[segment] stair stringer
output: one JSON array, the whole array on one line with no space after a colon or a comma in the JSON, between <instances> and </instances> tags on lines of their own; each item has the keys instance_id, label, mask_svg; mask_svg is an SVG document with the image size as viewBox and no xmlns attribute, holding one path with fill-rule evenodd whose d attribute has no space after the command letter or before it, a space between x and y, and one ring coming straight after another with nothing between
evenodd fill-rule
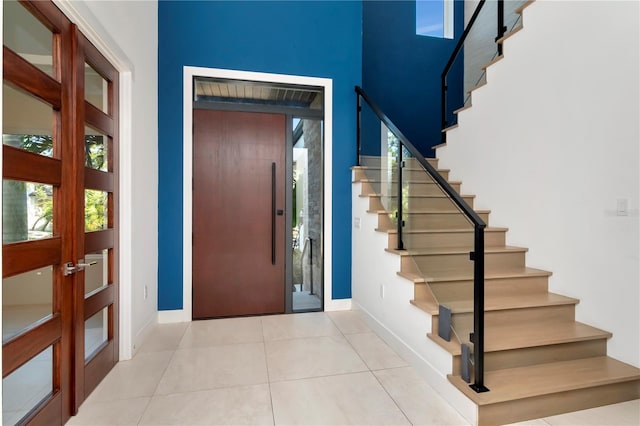
<instances>
[{"instance_id":1,"label":"stair stringer","mask_svg":"<svg viewBox=\"0 0 640 426\"><path fill-rule=\"evenodd\" d=\"M388 233L375 231L378 225L378 214L369 212L369 197L360 197L362 182L355 182L352 186L352 301L354 309L362 311L369 326L375 331L398 353L417 370L438 393L471 424L477 424L477 406L446 379L452 372L451 354L436 343L426 337L432 326L432 316L410 303L414 298L414 283L397 275L400 259L397 254L386 251L388 240Z\"/></svg>"}]
</instances>

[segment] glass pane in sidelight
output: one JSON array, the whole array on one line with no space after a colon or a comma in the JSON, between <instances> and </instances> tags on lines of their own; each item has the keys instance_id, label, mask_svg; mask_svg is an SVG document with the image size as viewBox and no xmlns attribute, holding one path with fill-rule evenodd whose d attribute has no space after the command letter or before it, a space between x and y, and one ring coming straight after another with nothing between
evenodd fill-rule
<instances>
[{"instance_id":1,"label":"glass pane in sidelight","mask_svg":"<svg viewBox=\"0 0 640 426\"><path fill-rule=\"evenodd\" d=\"M2 395L3 424L11 425L18 424L30 411L36 407L52 394L53 390L53 346L49 347L3 379L2 384L3 389Z\"/></svg>"},{"instance_id":2,"label":"glass pane in sidelight","mask_svg":"<svg viewBox=\"0 0 640 426\"><path fill-rule=\"evenodd\" d=\"M292 261L292 311L299 312L321 310L323 297L323 199L322 195L323 181L323 120L303 118L293 120L294 128L294 134L292 179L293 185L292 201L293 207L291 236L293 252Z\"/></svg>"},{"instance_id":3,"label":"glass pane in sidelight","mask_svg":"<svg viewBox=\"0 0 640 426\"><path fill-rule=\"evenodd\" d=\"M102 230L108 228L108 193L103 191L93 190L85 190L85 231L88 232Z\"/></svg>"},{"instance_id":4,"label":"glass pane in sidelight","mask_svg":"<svg viewBox=\"0 0 640 426\"><path fill-rule=\"evenodd\" d=\"M90 65L85 63L85 100L87 101L105 113L109 114L108 97L108 82Z\"/></svg>"},{"instance_id":5,"label":"glass pane in sidelight","mask_svg":"<svg viewBox=\"0 0 640 426\"><path fill-rule=\"evenodd\" d=\"M51 106L15 87L5 82L3 86L3 109L2 114L3 120L2 124L3 130L3 144L45 156L51 157L53 153L53 128L55 119L54 112Z\"/></svg>"},{"instance_id":6,"label":"glass pane in sidelight","mask_svg":"<svg viewBox=\"0 0 640 426\"><path fill-rule=\"evenodd\" d=\"M108 171L108 137L89 125L85 126L85 167L103 171Z\"/></svg>"},{"instance_id":7,"label":"glass pane in sidelight","mask_svg":"<svg viewBox=\"0 0 640 426\"><path fill-rule=\"evenodd\" d=\"M85 254L85 263L91 265L85 268L85 295L87 296L96 291L108 285L108 272L109 268L108 255L108 249L104 249L104 250L94 253Z\"/></svg>"},{"instance_id":8,"label":"glass pane in sidelight","mask_svg":"<svg viewBox=\"0 0 640 426\"><path fill-rule=\"evenodd\" d=\"M3 243L32 240L51 237L53 233L53 186L49 185L4 179L2 190L2 203Z\"/></svg>"},{"instance_id":9,"label":"glass pane in sidelight","mask_svg":"<svg viewBox=\"0 0 640 426\"><path fill-rule=\"evenodd\" d=\"M15 0L4 0L3 5L3 41L4 45L41 70L51 76L54 75L52 63L53 53L53 36L52 32Z\"/></svg>"},{"instance_id":10,"label":"glass pane in sidelight","mask_svg":"<svg viewBox=\"0 0 640 426\"><path fill-rule=\"evenodd\" d=\"M45 267L2 279L2 336L3 342L15 336L28 327L52 314L53 280L53 270L52 266Z\"/></svg>"},{"instance_id":11,"label":"glass pane in sidelight","mask_svg":"<svg viewBox=\"0 0 640 426\"><path fill-rule=\"evenodd\" d=\"M108 340L108 307L106 307L85 321L85 360L91 358L96 351L102 344Z\"/></svg>"}]
</instances>

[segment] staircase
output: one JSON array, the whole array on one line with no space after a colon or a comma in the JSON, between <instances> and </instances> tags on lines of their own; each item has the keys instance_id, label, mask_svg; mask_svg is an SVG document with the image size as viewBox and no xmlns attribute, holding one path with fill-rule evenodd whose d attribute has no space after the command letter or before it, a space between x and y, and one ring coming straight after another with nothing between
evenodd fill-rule
<instances>
[{"instance_id":1,"label":"staircase","mask_svg":"<svg viewBox=\"0 0 640 426\"><path fill-rule=\"evenodd\" d=\"M415 158L405 159L403 169L403 249L399 251L397 225L392 206L397 206L397 174L388 165L393 163L383 156L360 156L361 166L353 167L354 191L354 217L364 212L356 212L359 198L368 205L365 215L375 219L375 232L385 236L385 253L396 257L396 275L413 286L413 299L405 301L427 314L429 327L423 336L448 354L450 365L442 368L450 384L476 405L474 420L481 425L498 425L545 417L640 398L640 369L607 356L607 342L612 336L610 332L576 321L575 309L580 300L549 292L550 271L528 267L526 260L527 248L506 245L508 228L490 226L490 210L475 210L485 223L485 297L484 384L490 391L477 394L462 377L469 362L462 354L461 343L472 346L469 335L473 330L473 263L468 257L474 246L474 229ZM414 317L412 312L401 313L397 303L374 299L364 279L354 279L354 300L363 310L389 330L391 338L411 347L409 332L402 334L402 322ZM459 193L462 182L449 180L449 170L439 169L436 158L427 160L469 206L473 207L475 196ZM412 352L421 352L418 358L433 366L439 363L432 347L413 342ZM441 305L450 310L451 335L449 341L439 335ZM368 280L380 273L380 266L372 263L386 264L387 258L381 255L370 263L378 271L366 273ZM497 42L502 43L523 28L519 19L519 24ZM472 107L469 96L456 114ZM488 84L483 76L474 90ZM483 69L501 60L500 55L491 60ZM362 264L356 260L356 273L361 274ZM516 11L520 13L532 2L526 2ZM440 391L446 394L447 388L435 386ZM404 316L400 319L391 320L392 315ZM381 285L380 300L385 298ZM364 247L361 242L354 250ZM457 124L443 131L455 129Z\"/></svg>"},{"instance_id":2,"label":"staircase","mask_svg":"<svg viewBox=\"0 0 640 426\"><path fill-rule=\"evenodd\" d=\"M640 398L640 370L607 356L607 340L612 333L575 321L575 306L579 300L548 292L548 281L552 272L526 267L527 248L505 246L507 228L487 227L485 243L485 384L491 391L484 393L475 393L461 377L461 345L473 328L473 272L469 254L473 247L473 231L463 217L441 193L431 177L424 173L412 173L421 169L414 159L408 159L405 170L410 172L411 180L408 204L413 205L410 236L404 250L397 250L397 232L390 214L382 208L379 182L369 176L379 176L379 159L370 158L367 166L353 167L354 181L361 186L360 197L368 198L369 214L378 216L376 232L387 234L387 251L398 256L398 275L413 283L415 297L409 302L432 316L431 327L426 336L451 354L451 372L448 376L449 381L476 404L478 424L485 425L511 423ZM451 310L455 333L449 342L438 336L439 304L446 304ZM489 211L477 211L489 224ZM462 195L471 204L474 196ZM457 189L461 182L449 182ZM429 159L437 168L437 159ZM442 175L447 175L447 170L440 170Z\"/></svg>"}]
</instances>

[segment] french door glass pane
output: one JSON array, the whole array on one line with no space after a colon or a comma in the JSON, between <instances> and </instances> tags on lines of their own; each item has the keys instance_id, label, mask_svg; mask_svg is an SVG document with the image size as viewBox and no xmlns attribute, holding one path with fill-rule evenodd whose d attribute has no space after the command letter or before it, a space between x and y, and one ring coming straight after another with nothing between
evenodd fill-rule
<instances>
[{"instance_id":1,"label":"french door glass pane","mask_svg":"<svg viewBox=\"0 0 640 426\"><path fill-rule=\"evenodd\" d=\"M49 185L4 179L2 191L3 211L2 221L3 225L3 243L40 239L53 236L53 186Z\"/></svg>"},{"instance_id":2,"label":"french door glass pane","mask_svg":"<svg viewBox=\"0 0 640 426\"><path fill-rule=\"evenodd\" d=\"M109 266L108 259L108 250L106 249L95 253L90 253L85 255L85 262L91 265L91 266L85 268L85 296L89 295L102 288L108 285L108 270Z\"/></svg>"},{"instance_id":3,"label":"french door glass pane","mask_svg":"<svg viewBox=\"0 0 640 426\"><path fill-rule=\"evenodd\" d=\"M85 128L85 167L104 171L108 171L108 137L92 127L88 125Z\"/></svg>"},{"instance_id":4,"label":"french door glass pane","mask_svg":"<svg viewBox=\"0 0 640 426\"><path fill-rule=\"evenodd\" d=\"M105 113L109 114L108 107L108 82L90 65L85 63L85 100L87 101Z\"/></svg>"},{"instance_id":5,"label":"french door glass pane","mask_svg":"<svg viewBox=\"0 0 640 426\"><path fill-rule=\"evenodd\" d=\"M3 82L3 144L22 149L45 156L51 157L53 152L53 138L54 112L51 106L8 83Z\"/></svg>"},{"instance_id":6,"label":"french door glass pane","mask_svg":"<svg viewBox=\"0 0 640 426\"><path fill-rule=\"evenodd\" d=\"M89 359L103 343L108 340L108 307L106 307L85 321L85 360Z\"/></svg>"},{"instance_id":7,"label":"french door glass pane","mask_svg":"<svg viewBox=\"0 0 640 426\"><path fill-rule=\"evenodd\" d=\"M2 400L3 418L3 424L8 425L13 425L17 423L34 408L38 405L53 392L53 347L50 346L9 375L3 379L3 396Z\"/></svg>"},{"instance_id":8,"label":"french door glass pane","mask_svg":"<svg viewBox=\"0 0 640 426\"><path fill-rule=\"evenodd\" d=\"M49 266L3 279L2 284L2 337L5 341L18 334L28 326L52 314L53 278L53 267Z\"/></svg>"},{"instance_id":9,"label":"french door glass pane","mask_svg":"<svg viewBox=\"0 0 640 426\"><path fill-rule=\"evenodd\" d=\"M51 76L54 76L52 63L53 41L53 34L37 19L15 0L5 0L3 3L3 43L5 45L23 58Z\"/></svg>"},{"instance_id":10,"label":"french door glass pane","mask_svg":"<svg viewBox=\"0 0 640 426\"><path fill-rule=\"evenodd\" d=\"M108 193L103 191L91 190L85 190L85 231L88 232L102 230L108 228Z\"/></svg>"}]
</instances>

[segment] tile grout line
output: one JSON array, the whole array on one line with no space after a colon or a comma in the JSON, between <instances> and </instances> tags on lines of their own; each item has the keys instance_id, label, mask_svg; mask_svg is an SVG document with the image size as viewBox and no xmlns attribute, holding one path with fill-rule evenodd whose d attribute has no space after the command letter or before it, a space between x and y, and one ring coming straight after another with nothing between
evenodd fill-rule
<instances>
[{"instance_id":1,"label":"tile grout line","mask_svg":"<svg viewBox=\"0 0 640 426\"><path fill-rule=\"evenodd\" d=\"M151 404L151 403L153 396L152 396L148 398L148 401L145 407L140 416L140 417L136 423L136 425L140 425Z\"/></svg>"},{"instance_id":2,"label":"tile grout line","mask_svg":"<svg viewBox=\"0 0 640 426\"><path fill-rule=\"evenodd\" d=\"M137 424L139 425L142 421L145 415L149 409L152 401L156 395L158 389L161 382L178 351L180 349L180 345L186 334L187 330L192 326L190 322L183 332L179 342L175 349L174 349L172 354L167 364L163 370L157 383L152 393L149 398L149 401L139 420Z\"/></svg>"},{"instance_id":3,"label":"tile grout line","mask_svg":"<svg viewBox=\"0 0 640 426\"><path fill-rule=\"evenodd\" d=\"M414 425L411 421L408 416L400 406L396 400L389 392L382 382L380 380L376 374L372 371L371 373L382 388L384 391L389 397L393 402L394 404L403 415L407 421L409 425Z\"/></svg>"},{"instance_id":4,"label":"tile grout line","mask_svg":"<svg viewBox=\"0 0 640 426\"><path fill-rule=\"evenodd\" d=\"M367 368L369 372L373 374L370 366L355 347L344 332L343 332L335 321L331 316L327 315L329 318L340 332L349 345L356 354ZM354 334L361 334L359 333L351 333Z\"/></svg>"},{"instance_id":5,"label":"tile grout line","mask_svg":"<svg viewBox=\"0 0 640 426\"><path fill-rule=\"evenodd\" d=\"M266 343L267 343L264 331L264 326L262 317L260 319L260 325L263 339L262 344L263 342L263 347L265 359L265 364L267 376L267 382L271 409L273 426L277 423L275 421L275 413L271 385L271 381L269 369L269 365L266 347Z\"/></svg>"},{"instance_id":6,"label":"tile grout line","mask_svg":"<svg viewBox=\"0 0 640 426\"><path fill-rule=\"evenodd\" d=\"M141 414L139 419L137 420L136 425L140 425L151 404L153 398L161 380L165 373L178 348L171 350L159 350L144 352L142 350L145 344L143 344L133 357L129 361L133 361L134 359L142 354L150 354L162 352L167 352L171 351L172 354L166 366L163 370L158 381L158 383L154 389L151 395L145 396L140 396L129 398L116 399L103 401L95 401L95 403L112 403L118 401L123 401L139 399L148 399L144 409ZM187 325L180 338L180 342L184 336L188 327ZM124 362L119 360L116 365ZM113 370L109 372L110 375L113 371Z\"/></svg>"},{"instance_id":7,"label":"tile grout line","mask_svg":"<svg viewBox=\"0 0 640 426\"><path fill-rule=\"evenodd\" d=\"M409 425L413 424L404 411L398 404L397 402L385 387L368 364L353 345L351 341L346 337L345 333L340 330L334 320L329 316L329 317L340 331L345 339L354 351L362 361L368 369L369 374L373 376L376 381L384 391L398 409L402 414L407 421ZM372 330L371 332L379 338L376 333ZM363 333L351 333L354 334L365 334Z\"/></svg>"}]
</instances>

